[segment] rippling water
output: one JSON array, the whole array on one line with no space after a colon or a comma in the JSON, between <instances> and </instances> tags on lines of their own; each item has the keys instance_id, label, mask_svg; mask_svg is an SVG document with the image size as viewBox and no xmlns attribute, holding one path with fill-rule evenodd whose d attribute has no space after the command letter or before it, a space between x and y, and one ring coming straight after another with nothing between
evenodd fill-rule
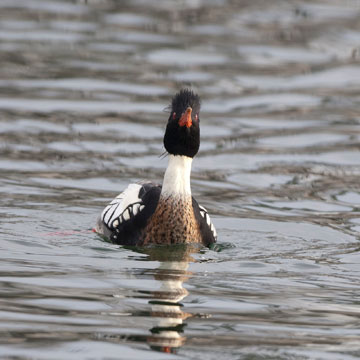
<instances>
[{"instance_id":1,"label":"rippling water","mask_svg":"<svg viewBox=\"0 0 360 360\"><path fill-rule=\"evenodd\" d=\"M67 1L35 0L0 0L0 284L0 358L19 359L351 359L360 358L360 243L360 141L360 2L355 0L281 1L149 1L135 0L118 2L109 0ZM201 150L194 162L192 182L193 194L211 213L220 238L215 249L177 249L137 251L106 243L90 231L102 207L130 182L148 178L161 183L167 160L158 157L163 152L162 137L168 115L163 111L173 94L182 86L191 85L203 97Z\"/></svg>"}]
</instances>

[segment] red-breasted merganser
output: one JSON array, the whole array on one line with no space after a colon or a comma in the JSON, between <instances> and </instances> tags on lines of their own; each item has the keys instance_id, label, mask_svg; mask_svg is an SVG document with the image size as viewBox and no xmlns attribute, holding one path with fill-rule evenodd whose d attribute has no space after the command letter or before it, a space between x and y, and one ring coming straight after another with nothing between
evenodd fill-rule
<instances>
[{"instance_id":1,"label":"red-breasted merganser","mask_svg":"<svg viewBox=\"0 0 360 360\"><path fill-rule=\"evenodd\" d=\"M151 183L131 184L106 207L98 219L95 231L108 238L116 244L142 246L153 244L168 244L199 243L208 246L216 241L216 231L205 208L199 205L191 194L190 180L191 166L194 157L198 152L200 144L200 129L199 124L200 98L190 90L184 89L175 95L171 103L171 110L164 137L164 146L169 155L169 160L162 186Z\"/></svg>"}]
</instances>

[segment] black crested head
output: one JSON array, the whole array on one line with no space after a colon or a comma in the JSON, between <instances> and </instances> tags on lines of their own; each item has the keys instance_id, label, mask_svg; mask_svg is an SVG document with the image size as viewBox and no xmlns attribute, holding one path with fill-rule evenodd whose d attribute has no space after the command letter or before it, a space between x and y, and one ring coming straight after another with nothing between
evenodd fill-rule
<instances>
[{"instance_id":1,"label":"black crested head","mask_svg":"<svg viewBox=\"0 0 360 360\"><path fill-rule=\"evenodd\" d=\"M194 114L198 114L200 110L200 97L191 90L187 89L182 89L174 96L172 100L171 105L172 112L175 112L181 116L181 112L185 111L189 106L191 107Z\"/></svg>"},{"instance_id":2,"label":"black crested head","mask_svg":"<svg viewBox=\"0 0 360 360\"><path fill-rule=\"evenodd\" d=\"M164 138L164 145L169 154L176 155L181 155L190 157L194 157L198 152L200 144L200 130L199 125L200 119L199 115L200 109L200 100L199 96L189 89L183 89L173 97L171 104L171 110Z\"/></svg>"}]
</instances>

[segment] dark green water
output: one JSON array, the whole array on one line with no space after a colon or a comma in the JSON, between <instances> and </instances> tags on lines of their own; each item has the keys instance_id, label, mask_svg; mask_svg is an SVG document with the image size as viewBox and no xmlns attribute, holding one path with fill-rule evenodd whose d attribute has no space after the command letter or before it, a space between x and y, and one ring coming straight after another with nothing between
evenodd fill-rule
<instances>
[{"instance_id":1,"label":"dark green water","mask_svg":"<svg viewBox=\"0 0 360 360\"><path fill-rule=\"evenodd\" d=\"M233 1L227 0L195 1L109 1L0 0L0 359L297 359L356 359L360 357L360 181L360 5L358 1ZM218 230L219 246L192 253L183 249L140 252L108 244L89 231L103 207L131 181L150 179L160 183L168 160L159 158L167 115L163 110L177 89L191 85L202 96L201 149L193 164L192 189L198 201L208 209Z\"/></svg>"}]
</instances>

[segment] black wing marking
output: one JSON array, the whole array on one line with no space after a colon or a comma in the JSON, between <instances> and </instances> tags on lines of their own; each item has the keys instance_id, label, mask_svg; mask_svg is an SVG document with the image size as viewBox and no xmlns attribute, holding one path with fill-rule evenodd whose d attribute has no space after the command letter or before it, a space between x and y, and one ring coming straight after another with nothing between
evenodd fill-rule
<instances>
[{"instance_id":1,"label":"black wing marking","mask_svg":"<svg viewBox=\"0 0 360 360\"><path fill-rule=\"evenodd\" d=\"M101 221L109 228L115 228L124 221L128 221L131 217L135 216L144 209L143 198L146 192L156 185L149 183L143 184L131 184L121 193L108 204L103 211L101 215Z\"/></svg>"},{"instance_id":2,"label":"black wing marking","mask_svg":"<svg viewBox=\"0 0 360 360\"><path fill-rule=\"evenodd\" d=\"M138 201L129 204L123 211L116 213L116 216L112 216L110 221L106 225L110 232L110 240L121 245L138 245L142 230L146 227L147 221L154 212L156 208L161 192L161 186L150 183L139 185L139 189L136 197Z\"/></svg>"},{"instance_id":3,"label":"black wing marking","mask_svg":"<svg viewBox=\"0 0 360 360\"><path fill-rule=\"evenodd\" d=\"M208 226L209 226L212 233L215 239L217 239L217 233L214 224L212 222L207 210L203 207L204 206L199 205L200 213L201 215L205 220Z\"/></svg>"},{"instance_id":4,"label":"black wing marking","mask_svg":"<svg viewBox=\"0 0 360 360\"><path fill-rule=\"evenodd\" d=\"M143 211L145 207L142 203L143 202L137 202L129 205L120 215L116 217L112 217L112 220L108 226L112 229L114 229L124 222L129 220L136 216L139 212Z\"/></svg>"},{"instance_id":5,"label":"black wing marking","mask_svg":"<svg viewBox=\"0 0 360 360\"><path fill-rule=\"evenodd\" d=\"M194 198L193 199L193 205L194 213L200 227L200 231L203 237L203 241L205 245L209 245L216 242L217 240L217 233L214 225L213 224L207 211L204 207L198 204Z\"/></svg>"}]
</instances>

